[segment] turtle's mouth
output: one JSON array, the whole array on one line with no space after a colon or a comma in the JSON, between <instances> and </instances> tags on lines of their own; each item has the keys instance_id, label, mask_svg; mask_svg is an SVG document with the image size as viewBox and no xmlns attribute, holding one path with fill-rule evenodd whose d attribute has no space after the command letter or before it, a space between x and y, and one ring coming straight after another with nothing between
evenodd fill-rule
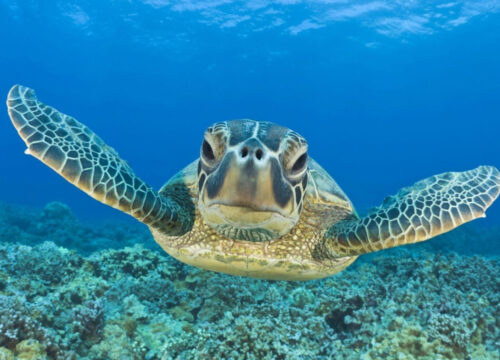
<instances>
[{"instance_id":1,"label":"turtle's mouth","mask_svg":"<svg viewBox=\"0 0 500 360\"><path fill-rule=\"evenodd\" d=\"M251 207L244 205L240 205L219 203L210 204L206 209L209 221L212 220L212 215L220 221L226 224L241 228L249 228L266 227L267 223L273 219L283 219L286 215L276 209L255 207ZM213 222L218 222L215 218Z\"/></svg>"},{"instance_id":2,"label":"turtle's mouth","mask_svg":"<svg viewBox=\"0 0 500 360\"><path fill-rule=\"evenodd\" d=\"M268 241L280 237L289 230L291 218L279 210L271 207L259 207L236 203L214 202L202 209L201 208L205 222L221 234L225 236L236 240L257 241Z\"/></svg>"},{"instance_id":3,"label":"turtle's mouth","mask_svg":"<svg viewBox=\"0 0 500 360\"><path fill-rule=\"evenodd\" d=\"M280 208L275 206L263 205L259 205L252 203L248 203L243 201L239 202L231 201L222 201L209 201L207 205L210 208L218 209L223 212L229 215L233 214L236 216L240 215L245 216L255 213L260 213L263 217L265 213L270 214L276 213L284 217L288 215L284 210Z\"/></svg>"}]
</instances>

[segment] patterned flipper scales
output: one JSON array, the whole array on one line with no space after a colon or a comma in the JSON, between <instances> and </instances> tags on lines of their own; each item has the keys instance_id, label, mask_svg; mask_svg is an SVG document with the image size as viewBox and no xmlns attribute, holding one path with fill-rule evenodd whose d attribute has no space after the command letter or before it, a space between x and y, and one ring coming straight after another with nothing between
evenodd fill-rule
<instances>
[{"instance_id":1,"label":"patterned flipper scales","mask_svg":"<svg viewBox=\"0 0 500 360\"><path fill-rule=\"evenodd\" d=\"M330 228L321 247L321 251L331 257L363 254L397 246L423 241L451 230L460 225L480 217L484 217L486 210L498 196L500 191L500 173L496 168L489 166L482 166L466 172L451 172L433 176L401 190L394 196L386 198L382 205L369 211L368 215L362 218L345 220L335 224Z\"/></svg>"},{"instance_id":2,"label":"patterned flipper scales","mask_svg":"<svg viewBox=\"0 0 500 360\"><path fill-rule=\"evenodd\" d=\"M182 234L189 229L193 221L191 210L188 206L178 203L175 199L159 194L137 176L126 162L119 157L118 153L87 127L69 116L61 113L55 109L38 101L32 89L16 85L9 92L7 101L8 111L13 124L28 147L26 153L32 155L54 170L71 183L99 201L130 214L142 222L172 235Z\"/></svg>"}]
</instances>

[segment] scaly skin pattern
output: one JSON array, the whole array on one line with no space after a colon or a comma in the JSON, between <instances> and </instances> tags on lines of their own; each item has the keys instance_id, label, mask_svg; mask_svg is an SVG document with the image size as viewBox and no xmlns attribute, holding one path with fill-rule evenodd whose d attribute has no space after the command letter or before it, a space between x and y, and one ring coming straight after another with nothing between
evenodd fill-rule
<instances>
[{"instance_id":1,"label":"scaly skin pattern","mask_svg":"<svg viewBox=\"0 0 500 360\"><path fill-rule=\"evenodd\" d=\"M31 89L15 85L8 94L7 104L10 117L20 136L28 146L27 153L35 157L92 197L102 202L125 212L148 224L157 242L169 253L180 260L198 267L240 275L273 279L304 280L327 276L339 271L352 262L354 257L314 260L311 256L313 247L325 235L326 225L340 220L352 213L352 206L335 182L312 159L309 174L312 180L304 206L302 220L287 234L276 241L257 243L233 240L220 235L205 223L198 210L198 184L195 164L189 167L179 182L172 181L158 193L136 176L128 164L108 145L87 127L76 120L39 101Z\"/></svg>"},{"instance_id":2,"label":"scaly skin pattern","mask_svg":"<svg viewBox=\"0 0 500 360\"><path fill-rule=\"evenodd\" d=\"M310 159L310 169L308 173L310 179L304 201L304 206L300 220L289 233L278 239L262 242L255 242L236 240L222 236L205 223L197 209L194 226L191 231L179 237L169 236L155 229L151 229L155 239L166 252L181 261L202 268L235 275L276 280L307 280L326 277L339 272L352 263L357 257L314 258L315 248L324 237L329 225L347 217L356 216L350 202L335 182L314 160ZM197 160L174 177L163 187L160 193L169 193L174 189L185 187L191 195L193 202L197 203L198 199L197 178L196 174Z\"/></svg>"},{"instance_id":3,"label":"scaly skin pattern","mask_svg":"<svg viewBox=\"0 0 500 360\"><path fill-rule=\"evenodd\" d=\"M27 147L26 153L35 157L58 173L71 183L99 201L130 214L142 222L169 234L178 235L187 232L192 226L194 209L180 205L171 199L161 196L137 176L126 162L119 157L118 153L87 127L74 119L39 101L32 89L16 85L9 92L7 102L8 111L13 124Z\"/></svg>"},{"instance_id":4,"label":"scaly skin pattern","mask_svg":"<svg viewBox=\"0 0 500 360\"><path fill-rule=\"evenodd\" d=\"M28 148L26 152L35 157L92 197L135 217L149 226L157 242L171 255L183 262L206 269L250 277L286 280L306 280L325 277L340 271L353 262L358 255L392 247L426 240L484 215L486 210L500 194L500 173L494 167L482 166L470 171L437 175L421 181L389 198L362 218L358 217L348 199L332 178L310 157L306 168L308 180L305 192L302 211L297 222L288 233L276 239L258 242L232 239L218 233L205 222L198 209L199 193L197 171L198 161L194 162L178 174L157 192L135 175L130 166L86 126L38 101L33 90L15 85L9 93L7 101L10 119Z\"/></svg>"},{"instance_id":5,"label":"scaly skin pattern","mask_svg":"<svg viewBox=\"0 0 500 360\"><path fill-rule=\"evenodd\" d=\"M401 190L394 196L388 197L382 205L371 210L368 215L361 219L349 219L334 224L329 230L319 250L327 257L359 255L397 246L423 241L451 230L465 223L484 216L487 208L493 203L500 193L500 173L496 168L489 166L481 166L473 170L462 172L450 172L433 176Z\"/></svg>"}]
</instances>

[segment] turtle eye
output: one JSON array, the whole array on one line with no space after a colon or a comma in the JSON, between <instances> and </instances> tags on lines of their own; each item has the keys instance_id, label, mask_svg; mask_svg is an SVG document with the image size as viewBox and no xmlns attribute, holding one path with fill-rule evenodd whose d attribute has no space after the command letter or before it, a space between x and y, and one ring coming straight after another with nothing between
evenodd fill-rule
<instances>
[{"instance_id":1,"label":"turtle eye","mask_svg":"<svg viewBox=\"0 0 500 360\"><path fill-rule=\"evenodd\" d=\"M202 153L204 157L211 161L215 160L215 156L213 150L211 146L206 139L205 141L204 139L202 146Z\"/></svg>"},{"instance_id":2,"label":"turtle eye","mask_svg":"<svg viewBox=\"0 0 500 360\"><path fill-rule=\"evenodd\" d=\"M303 154L296 160L291 169L292 173L297 173L303 170L307 163L307 159L308 157L307 152Z\"/></svg>"}]
</instances>

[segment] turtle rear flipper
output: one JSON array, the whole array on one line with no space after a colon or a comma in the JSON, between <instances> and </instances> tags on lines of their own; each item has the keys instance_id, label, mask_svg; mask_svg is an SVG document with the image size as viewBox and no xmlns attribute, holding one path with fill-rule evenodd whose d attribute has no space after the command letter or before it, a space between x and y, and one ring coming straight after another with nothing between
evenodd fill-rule
<instances>
[{"instance_id":1,"label":"turtle rear flipper","mask_svg":"<svg viewBox=\"0 0 500 360\"><path fill-rule=\"evenodd\" d=\"M460 225L480 217L484 217L486 210L500 194L500 173L496 168L489 166L482 166L466 172L451 172L433 176L401 190L394 196L388 197L381 206L374 208L364 218L343 220L333 225L327 233L325 239L317 250L327 256L334 256L358 255L401 245L423 241L451 230Z\"/></svg>"},{"instance_id":2,"label":"turtle rear flipper","mask_svg":"<svg viewBox=\"0 0 500 360\"><path fill-rule=\"evenodd\" d=\"M74 119L39 101L32 89L16 85L9 92L7 102L9 115L17 131L28 147L26 153L32 155L54 170L70 182L97 200L128 213L144 223L156 228L160 228L168 234L177 235L187 232L193 223L193 204L181 204L174 199L159 194L137 176L126 162L120 158L117 152L105 144L103 140L84 125Z\"/></svg>"}]
</instances>

